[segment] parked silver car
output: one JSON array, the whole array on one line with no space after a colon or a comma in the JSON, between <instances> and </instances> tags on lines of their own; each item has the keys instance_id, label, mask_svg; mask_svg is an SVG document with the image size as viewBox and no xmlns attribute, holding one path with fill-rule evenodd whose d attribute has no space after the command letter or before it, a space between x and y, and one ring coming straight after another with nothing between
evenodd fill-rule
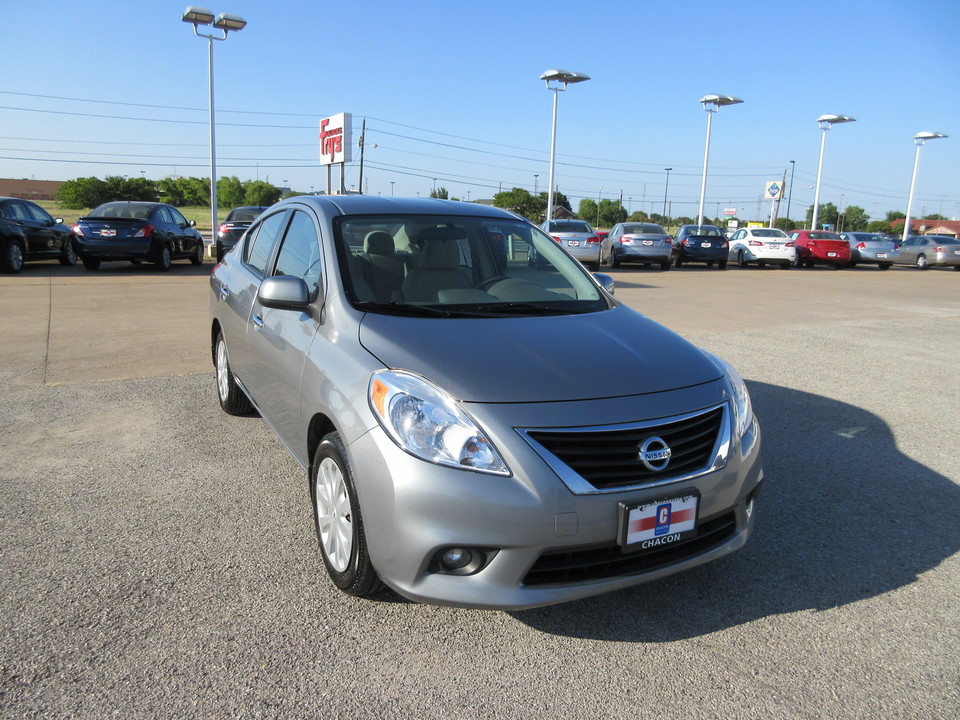
<instances>
[{"instance_id":1,"label":"parked silver car","mask_svg":"<svg viewBox=\"0 0 960 720\"><path fill-rule=\"evenodd\" d=\"M655 264L665 271L671 268L676 256L676 247L672 238L660 225L652 223L633 222L615 224L608 235L611 244L609 257L611 267L616 268L622 263L629 262L641 263L645 266Z\"/></svg>"},{"instance_id":2,"label":"parked silver car","mask_svg":"<svg viewBox=\"0 0 960 720\"><path fill-rule=\"evenodd\" d=\"M916 236L910 237L899 247L893 263L897 264L912 265L923 271L931 266L953 266L956 270L960 270L960 240L951 237L930 235L932 236Z\"/></svg>"},{"instance_id":3,"label":"parked silver car","mask_svg":"<svg viewBox=\"0 0 960 720\"><path fill-rule=\"evenodd\" d=\"M532 225L499 208L430 199L316 196L291 198L267 209L212 274L209 330L219 403L229 415L257 410L306 472L322 559L334 584L349 594L368 596L385 584L415 601L483 608L522 608L562 602L626 587L717 559L743 546L751 532L762 478L760 433L745 384L734 368L618 302L555 241ZM607 367L633 369L612 376Z\"/></svg>"},{"instance_id":4,"label":"parked silver car","mask_svg":"<svg viewBox=\"0 0 960 720\"><path fill-rule=\"evenodd\" d=\"M597 234L587 221L575 219L555 219L549 222L545 221L540 228L544 230L567 249L571 255L592 270L599 270L600 266L609 255L609 240L605 241Z\"/></svg>"},{"instance_id":5,"label":"parked silver car","mask_svg":"<svg viewBox=\"0 0 960 720\"><path fill-rule=\"evenodd\" d=\"M854 267L860 263L876 264L881 270L889 269L897 256L897 242L892 238L881 234L862 232L843 232L839 235L850 244L850 260L847 266Z\"/></svg>"}]
</instances>

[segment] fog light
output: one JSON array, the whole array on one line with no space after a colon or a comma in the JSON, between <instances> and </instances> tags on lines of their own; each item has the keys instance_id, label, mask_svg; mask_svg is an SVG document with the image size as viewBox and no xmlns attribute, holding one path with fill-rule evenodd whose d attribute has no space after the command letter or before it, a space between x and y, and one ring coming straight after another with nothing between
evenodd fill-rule
<instances>
[{"instance_id":1,"label":"fog light","mask_svg":"<svg viewBox=\"0 0 960 720\"><path fill-rule=\"evenodd\" d=\"M442 566L445 570L452 571L459 570L469 565L473 559L473 554L469 549L461 548L451 548L443 553L440 561Z\"/></svg>"}]
</instances>

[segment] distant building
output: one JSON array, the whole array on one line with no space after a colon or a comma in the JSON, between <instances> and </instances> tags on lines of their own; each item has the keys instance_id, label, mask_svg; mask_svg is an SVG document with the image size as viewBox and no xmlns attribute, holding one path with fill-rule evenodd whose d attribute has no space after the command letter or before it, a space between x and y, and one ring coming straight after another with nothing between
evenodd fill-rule
<instances>
[{"instance_id":1,"label":"distant building","mask_svg":"<svg viewBox=\"0 0 960 720\"><path fill-rule=\"evenodd\" d=\"M960 221L954 221L930 219L911 218L910 223L910 231L907 235L936 235L956 237L960 236ZM898 235L902 233L904 223L904 219L898 219L891 222L891 229Z\"/></svg>"},{"instance_id":2,"label":"distant building","mask_svg":"<svg viewBox=\"0 0 960 720\"><path fill-rule=\"evenodd\" d=\"M57 192L65 181L55 181L20 179L0 179L0 196L11 197L36 201L49 201L54 199Z\"/></svg>"}]
</instances>

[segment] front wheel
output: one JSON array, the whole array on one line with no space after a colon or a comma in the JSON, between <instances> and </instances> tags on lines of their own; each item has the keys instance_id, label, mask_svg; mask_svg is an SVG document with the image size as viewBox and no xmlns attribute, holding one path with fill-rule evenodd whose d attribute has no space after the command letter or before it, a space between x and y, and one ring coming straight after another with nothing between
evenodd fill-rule
<instances>
[{"instance_id":1,"label":"front wheel","mask_svg":"<svg viewBox=\"0 0 960 720\"><path fill-rule=\"evenodd\" d=\"M747 267L747 262L744 251L741 248L737 253L736 259L738 268L742 269Z\"/></svg>"},{"instance_id":2,"label":"front wheel","mask_svg":"<svg viewBox=\"0 0 960 720\"><path fill-rule=\"evenodd\" d=\"M611 250L609 261L610 267L614 269L618 268L620 264L620 260L616 253Z\"/></svg>"},{"instance_id":3,"label":"front wheel","mask_svg":"<svg viewBox=\"0 0 960 720\"><path fill-rule=\"evenodd\" d=\"M190 257L190 261L192 265L198 266L203 264L204 256L204 246L202 242L198 241L196 250L193 256Z\"/></svg>"},{"instance_id":4,"label":"front wheel","mask_svg":"<svg viewBox=\"0 0 960 720\"><path fill-rule=\"evenodd\" d=\"M920 270L925 270L929 268L929 264L925 256L921 254L917 257L916 264L916 268Z\"/></svg>"},{"instance_id":5,"label":"front wheel","mask_svg":"<svg viewBox=\"0 0 960 720\"><path fill-rule=\"evenodd\" d=\"M382 584L370 561L364 533L363 522L351 467L346 458L346 453L339 435L334 432L325 436L318 447L311 469L311 497L314 509L316 530L325 567L333 583L345 593L361 597L370 595L380 589Z\"/></svg>"},{"instance_id":6,"label":"front wheel","mask_svg":"<svg viewBox=\"0 0 960 720\"><path fill-rule=\"evenodd\" d=\"M222 333L218 333L214 348L218 399L223 411L231 415L244 415L250 413L252 409L252 404L249 399L240 388L235 379L229 364L226 345Z\"/></svg>"}]
</instances>

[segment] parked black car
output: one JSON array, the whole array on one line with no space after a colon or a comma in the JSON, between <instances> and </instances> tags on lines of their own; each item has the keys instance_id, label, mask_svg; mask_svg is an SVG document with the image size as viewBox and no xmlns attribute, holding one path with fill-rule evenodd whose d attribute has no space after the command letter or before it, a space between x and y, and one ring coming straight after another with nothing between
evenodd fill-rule
<instances>
[{"instance_id":1,"label":"parked black car","mask_svg":"<svg viewBox=\"0 0 960 720\"><path fill-rule=\"evenodd\" d=\"M679 268L686 262L704 262L708 267L716 263L719 269L724 269L727 263L729 250L729 243L724 232L720 227L703 225L682 225L676 235L677 254L674 265Z\"/></svg>"},{"instance_id":2,"label":"parked black car","mask_svg":"<svg viewBox=\"0 0 960 720\"><path fill-rule=\"evenodd\" d=\"M233 248L242 237L246 230L267 207L263 206L246 206L234 208L230 211L223 223L219 224L216 240L216 255L217 263L221 261L224 254Z\"/></svg>"},{"instance_id":3,"label":"parked black car","mask_svg":"<svg viewBox=\"0 0 960 720\"><path fill-rule=\"evenodd\" d=\"M97 270L103 261L129 261L136 263L147 261L155 263L160 270L169 270L172 259L185 258L195 265L203 264L204 246L202 237L195 227L195 221L187 221L177 209L169 205L153 202L116 201L103 204L79 219L73 229L75 249L87 270Z\"/></svg>"},{"instance_id":4,"label":"parked black car","mask_svg":"<svg viewBox=\"0 0 960 720\"><path fill-rule=\"evenodd\" d=\"M18 198L0 197L0 270L14 274L22 271L24 261L58 259L63 265L74 265L78 260L74 250L70 228L63 224L61 218L54 218L36 203Z\"/></svg>"}]
</instances>

